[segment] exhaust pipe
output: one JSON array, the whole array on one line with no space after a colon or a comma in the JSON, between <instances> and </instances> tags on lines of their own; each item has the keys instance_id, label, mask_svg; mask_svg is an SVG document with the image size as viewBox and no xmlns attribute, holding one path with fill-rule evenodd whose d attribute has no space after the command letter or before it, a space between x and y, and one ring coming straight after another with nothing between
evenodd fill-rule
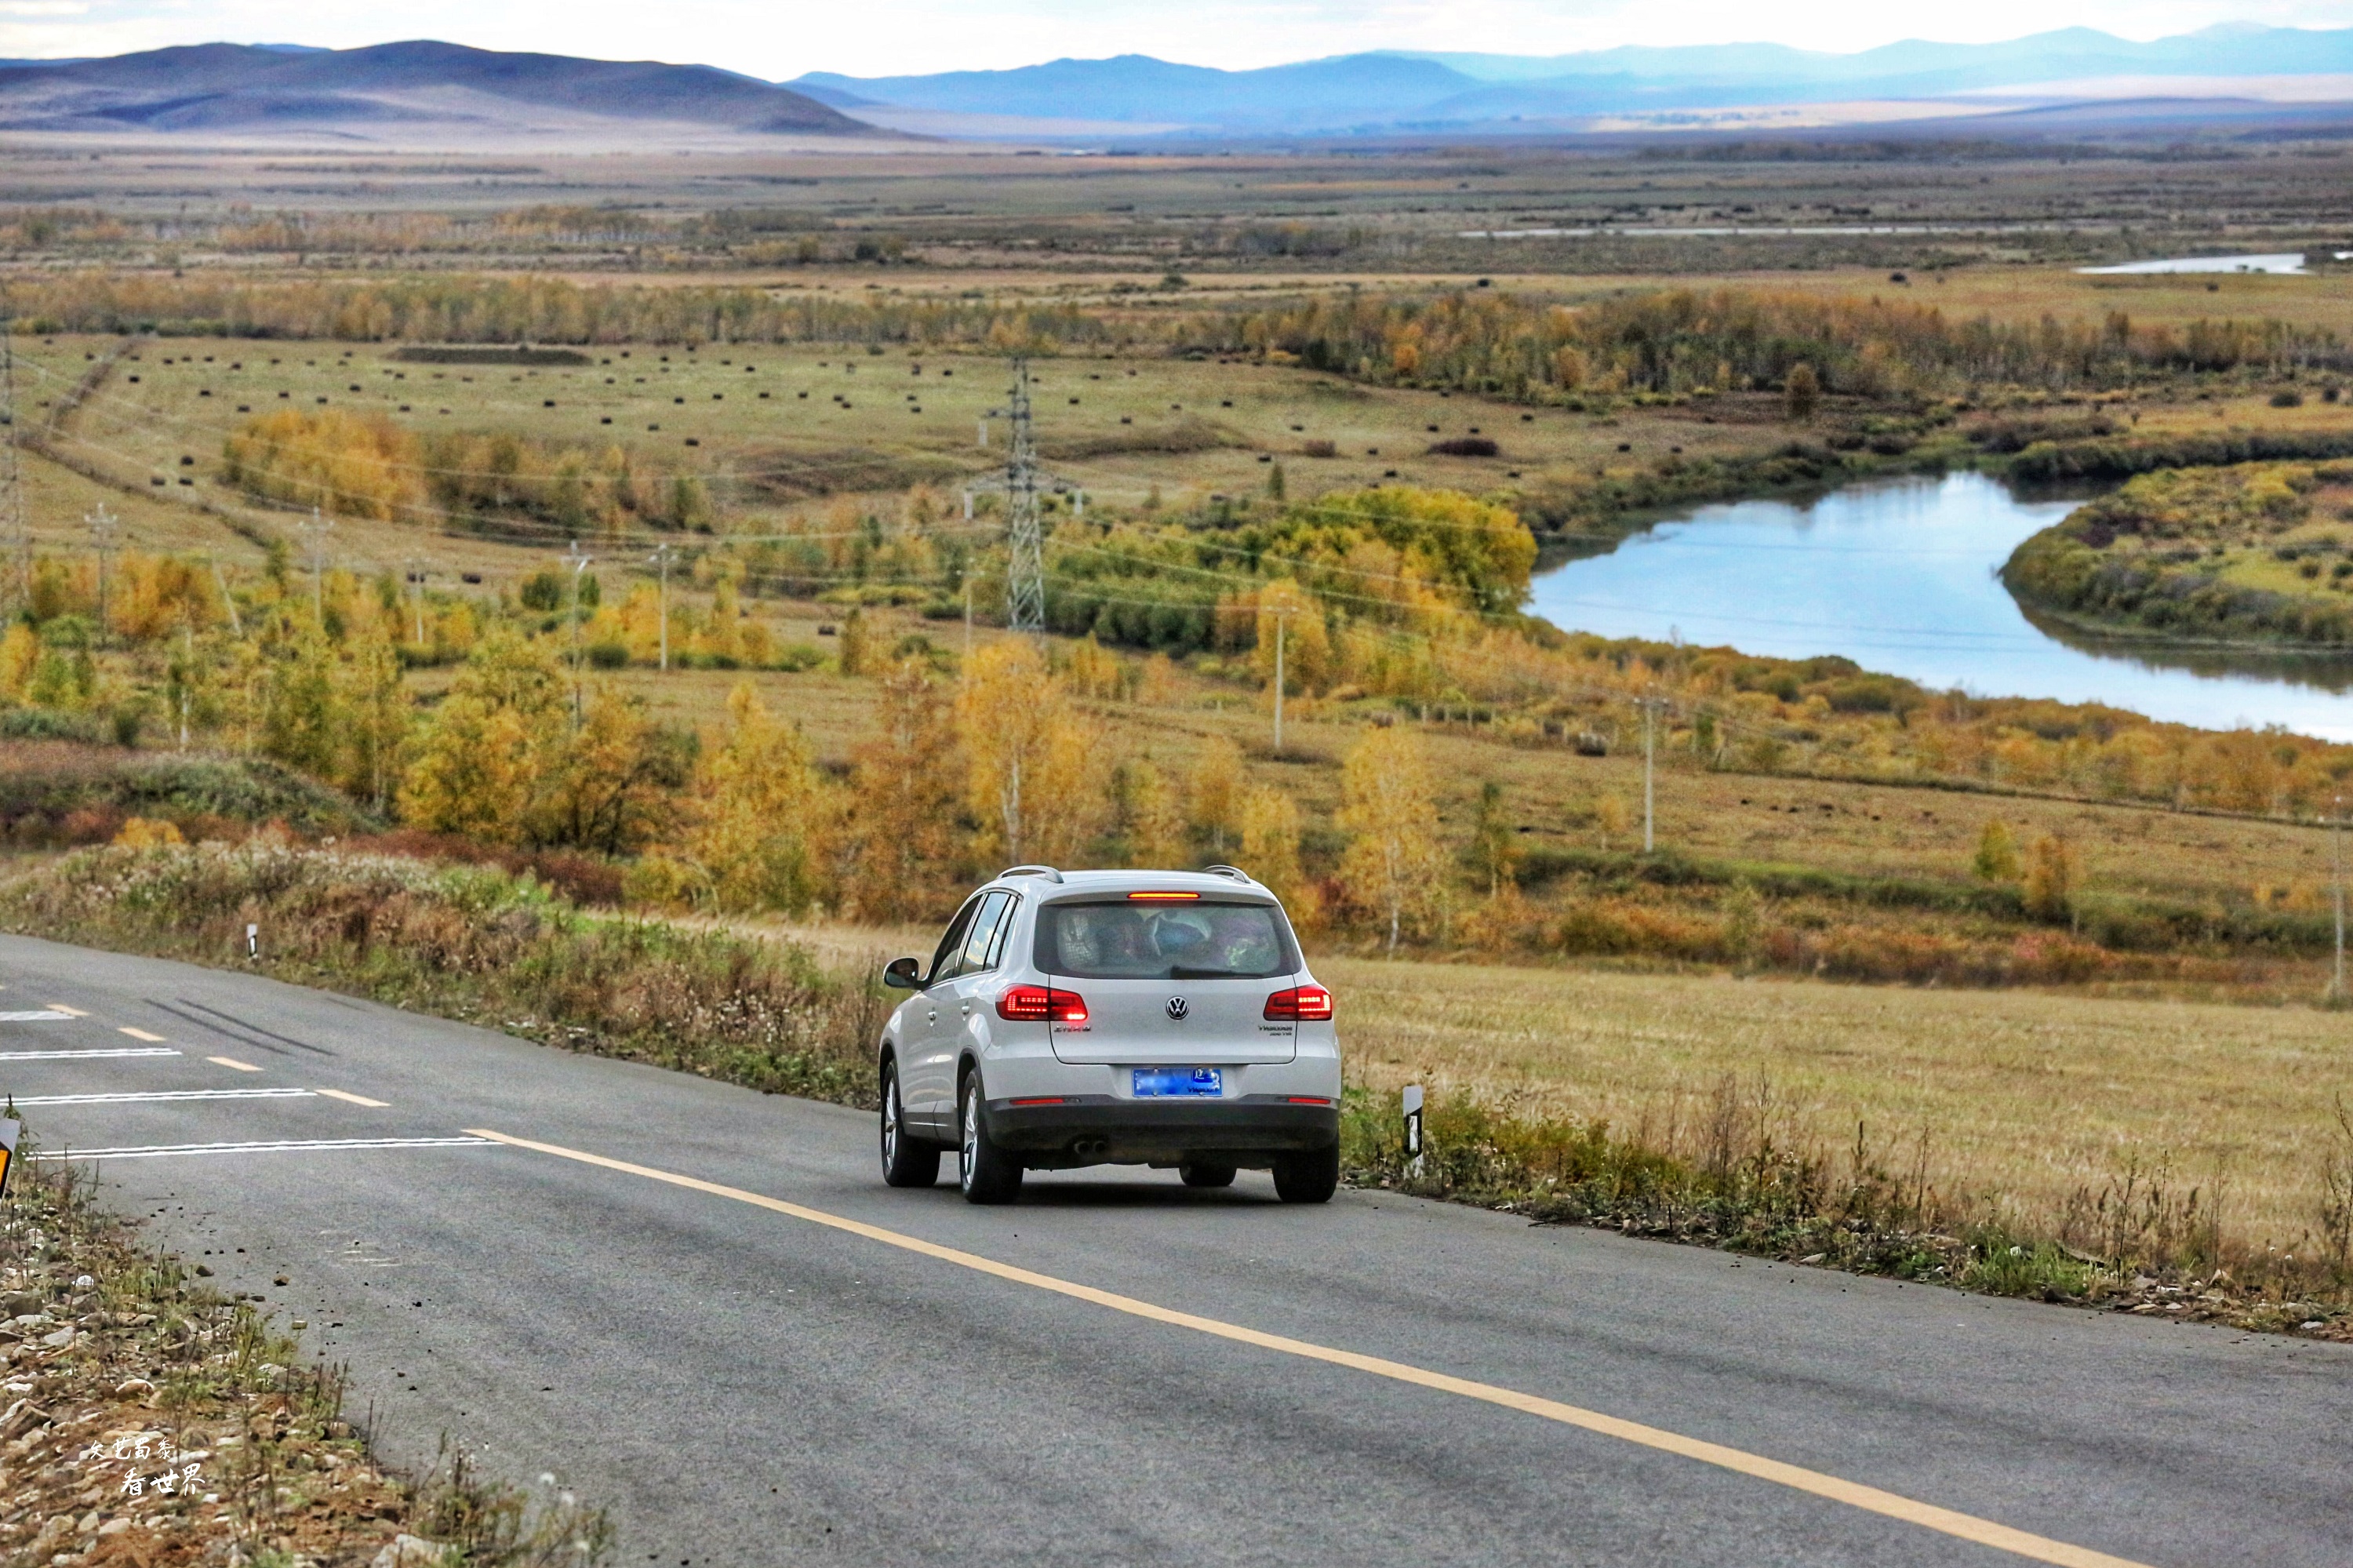
<instances>
[{"instance_id":1,"label":"exhaust pipe","mask_svg":"<svg viewBox=\"0 0 2353 1568\"><path fill-rule=\"evenodd\" d=\"M1107 1160L1111 1145L1108 1139L1099 1138L1076 1139L1071 1147L1073 1157L1089 1163L1101 1162Z\"/></svg>"}]
</instances>

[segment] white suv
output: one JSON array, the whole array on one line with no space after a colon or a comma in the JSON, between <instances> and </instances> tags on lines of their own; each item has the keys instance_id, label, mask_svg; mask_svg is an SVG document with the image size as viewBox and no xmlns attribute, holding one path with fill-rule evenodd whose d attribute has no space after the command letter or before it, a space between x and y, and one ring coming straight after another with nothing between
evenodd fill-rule
<instances>
[{"instance_id":1,"label":"white suv","mask_svg":"<svg viewBox=\"0 0 2353 1568\"><path fill-rule=\"evenodd\" d=\"M1241 1167L1271 1168L1280 1197L1294 1203L1328 1202L1337 1184L1341 1074L1330 993L1309 974L1279 899L1240 870L1071 872L1026 865L1007 871L971 895L951 923L929 962L903 957L887 966L885 984L916 993L896 1008L880 1037L881 1153L886 1182L900 1187L933 1185L944 1146L957 1147L960 1189L975 1203L1011 1201L1027 1169L1065 1169L1109 1162L1174 1166L1190 1187L1225 1187Z\"/></svg>"}]
</instances>

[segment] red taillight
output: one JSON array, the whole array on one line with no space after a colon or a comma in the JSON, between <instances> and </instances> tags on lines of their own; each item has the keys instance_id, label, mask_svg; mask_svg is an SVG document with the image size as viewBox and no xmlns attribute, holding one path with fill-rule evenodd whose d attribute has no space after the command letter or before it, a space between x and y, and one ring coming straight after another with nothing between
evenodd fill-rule
<instances>
[{"instance_id":1,"label":"red taillight","mask_svg":"<svg viewBox=\"0 0 2353 1568\"><path fill-rule=\"evenodd\" d=\"M1328 991L1319 985L1306 985L1274 992L1267 1000L1263 1013L1265 1019L1316 1022L1331 1020L1334 1014L1333 1000Z\"/></svg>"},{"instance_id":2,"label":"red taillight","mask_svg":"<svg viewBox=\"0 0 2353 1568\"><path fill-rule=\"evenodd\" d=\"M1127 898L1132 901L1197 901L1201 896L1198 892L1183 891L1137 891L1127 894Z\"/></svg>"},{"instance_id":3,"label":"red taillight","mask_svg":"<svg viewBox=\"0 0 2353 1568\"><path fill-rule=\"evenodd\" d=\"M1089 1020L1085 1002L1078 993L1057 988L1025 985L1010 988L998 998L996 1010L1000 1018L1014 1021L1083 1023Z\"/></svg>"}]
</instances>

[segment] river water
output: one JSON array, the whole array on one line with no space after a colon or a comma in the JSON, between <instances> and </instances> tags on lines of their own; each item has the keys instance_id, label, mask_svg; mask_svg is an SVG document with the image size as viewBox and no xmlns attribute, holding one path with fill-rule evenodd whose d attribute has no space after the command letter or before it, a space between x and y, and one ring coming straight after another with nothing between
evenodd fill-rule
<instances>
[{"instance_id":1,"label":"river water","mask_svg":"<svg viewBox=\"0 0 2353 1568\"><path fill-rule=\"evenodd\" d=\"M2314 660L2250 650L2179 652L2144 643L2118 647L2040 626L2022 612L1995 574L2017 544L2079 503L2022 497L1980 473L1859 483L1809 502L1755 501L1709 506L1647 529L1607 551L1546 570L1533 583L1533 610L1567 630L1715 645L1793 659L1835 653L1935 689L2100 703L2199 726L2275 726L2335 740L2353 740L2353 659Z\"/></svg>"}]
</instances>

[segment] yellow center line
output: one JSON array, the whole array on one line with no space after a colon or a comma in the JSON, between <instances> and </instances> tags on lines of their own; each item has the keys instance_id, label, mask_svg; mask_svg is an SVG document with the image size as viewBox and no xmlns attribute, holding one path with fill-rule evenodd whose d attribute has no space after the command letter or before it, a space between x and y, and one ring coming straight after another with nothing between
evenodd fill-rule
<instances>
[{"instance_id":1,"label":"yellow center line","mask_svg":"<svg viewBox=\"0 0 2353 1568\"><path fill-rule=\"evenodd\" d=\"M260 1072L261 1068L237 1059L220 1055L216 1055L206 1058L208 1062L234 1070L244 1072Z\"/></svg>"},{"instance_id":2,"label":"yellow center line","mask_svg":"<svg viewBox=\"0 0 2353 1568\"><path fill-rule=\"evenodd\" d=\"M65 1004L52 1001L41 1004L47 1009L53 1012L63 1013L69 1017L79 1018L89 1016L85 1011L77 1009Z\"/></svg>"},{"instance_id":3,"label":"yellow center line","mask_svg":"<svg viewBox=\"0 0 2353 1568\"><path fill-rule=\"evenodd\" d=\"M741 1189L486 1128L468 1128L468 1134L745 1203L1013 1282L1151 1320L1285 1354L1317 1361L1507 1408L1729 1470L2060 1568L2148 1568L2147 1564L2071 1544L1781 1461L1556 1401L1380 1358L1272 1334L1058 1278L893 1231Z\"/></svg>"},{"instance_id":4,"label":"yellow center line","mask_svg":"<svg viewBox=\"0 0 2353 1568\"><path fill-rule=\"evenodd\" d=\"M117 1032L132 1038L150 1043L162 1043L165 1037L130 1026L119 1026Z\"/></svg>"},{"instance_id":5,"label":"yellow center line","mask_svg":"<svg viewBox=\"0 0 2353 1568\"><path fill-rule=\"evenodd\" d=\"M321 1088L314 1091L317 1095L370 1108L387 1108L388 1103L345 1091L329 1088Z\"/></svg>"}]
</instances>

